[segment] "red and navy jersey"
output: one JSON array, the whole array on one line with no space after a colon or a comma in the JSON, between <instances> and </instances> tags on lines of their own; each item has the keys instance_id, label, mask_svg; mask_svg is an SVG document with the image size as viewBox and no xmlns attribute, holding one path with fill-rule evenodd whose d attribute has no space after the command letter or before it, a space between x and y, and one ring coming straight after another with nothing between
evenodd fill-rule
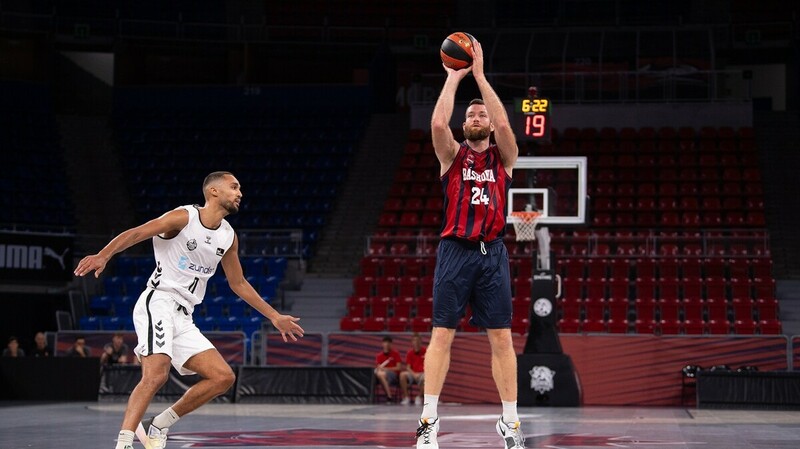
<instances>
[{"instance_id":1,"label":"red and navy jersey","mask_svg":"<svg viewBox=\"0 0 800 449\"><path fill-rule=\"evenodd\" d=\"M442 187L444 195L444 217L440 237L454 237L475 242L482 241L488 242L504 236L506 221L507 198L512 179L505 171L497 145L492 145L484 152L473 151L464 141L460 147L451 167L441 178Z\"/></svg>"}]
</instances>

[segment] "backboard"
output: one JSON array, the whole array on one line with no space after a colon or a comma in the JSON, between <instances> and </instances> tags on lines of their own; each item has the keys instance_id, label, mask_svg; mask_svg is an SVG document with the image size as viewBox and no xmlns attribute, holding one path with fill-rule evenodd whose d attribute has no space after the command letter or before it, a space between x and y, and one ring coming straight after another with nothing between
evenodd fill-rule
<instances>
[{"instance_id":1,"label":"backboard","mask_svg":"<svg viewBox=\"0 0 800 449\"><path fill-rule=\"evenodd\" d=\"M534 157L524 156L518 158L512 173L513 182L508 194L508 211L506 215L510 217L512 211L539 210L542 214L538 224L544 226L551 225L582 225L586 223L587 201L587 157ZM509 223L515 221L509 218Z\"/></svg>"}]
</instances>

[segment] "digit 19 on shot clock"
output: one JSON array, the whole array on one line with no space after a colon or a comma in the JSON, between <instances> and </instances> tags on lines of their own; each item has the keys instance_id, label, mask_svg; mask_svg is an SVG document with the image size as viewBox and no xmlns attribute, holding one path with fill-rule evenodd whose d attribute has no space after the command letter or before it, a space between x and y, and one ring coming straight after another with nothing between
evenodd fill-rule
<instances>
[{"instance_id":1,"label":"digit 19 on shot clock","mask_svg":"<svg viewBox=\"0 0 800 449\"><path fill-rule=\"evenodd\" d=\"M551 101L547 98L518 98L515 102L514 112L518 138L522 140L530 140L535 141L550 142L551 134Z\"/></svg>"}]
</instances>

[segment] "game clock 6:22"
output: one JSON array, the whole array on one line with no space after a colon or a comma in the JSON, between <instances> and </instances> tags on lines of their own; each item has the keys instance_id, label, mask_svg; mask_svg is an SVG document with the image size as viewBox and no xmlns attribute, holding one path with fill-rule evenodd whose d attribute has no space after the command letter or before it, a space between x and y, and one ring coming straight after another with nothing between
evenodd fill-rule
<instances>
[{"instance_id":1,"label":"game clock 6:22","mask_svg":"<svg viewBox=\"0 0 800 449\"><path fill-rule=\"evenodd\" d=\"M514 108L514 119L515 129L517 136L520 140L528 140L549 142L551 134L551 101L547 98L516 98Z\"/></svg>"}]
</instances>

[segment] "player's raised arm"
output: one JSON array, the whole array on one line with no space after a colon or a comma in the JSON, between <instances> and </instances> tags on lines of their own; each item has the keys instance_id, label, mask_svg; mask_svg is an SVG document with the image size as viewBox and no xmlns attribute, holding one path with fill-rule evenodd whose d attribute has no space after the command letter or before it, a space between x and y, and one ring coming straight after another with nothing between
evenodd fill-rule
<instances>
[{"instance_id":1,"label":"player's raised arm","mask_svg":"<svg viewBox=\"0 0 800 449\"><path fill-rule=\"evenodd\" d=\"M448 75L433 111L431 121L432 140L436 155L441 165L441 174L444 174L449 168L456 156L459 146L458 142L455 141L450 127L450 122L454 107L455 95L459 82L469 73L470 68L455 70L443 66Z\"/></svg>"},{"instance_id":2,"label":"player's raised arm","mask_svg":"<svg viewBox=\"0 0 800 449\"><path fill-rule=\"evenodd\" d=\"M496 93L487 80L484 71L484 59L481 44L476 40L473 47L473 57L472 72L481 93L482 98L489 114L490 119L494 128L494 136L506 171L511 175L511 170L516 162L519 152L514 134L504 106Z\"/></svg>"},{"instance_id":3,"label":"player's raised arm","mask_svg":"<svg viewBox=\"0 0 800 449\"><path fill-rule=\"evenodd\" d=\"M298 318L288 315L282 315L270 305L264 301L248 281L245 279L238 255L238 237L234 235L234 240L231 246L222 258L221 263L230 287L235 294L240 297L264 316L269 319L280 333L286 342L290 338L295 341L304 334L304 330L297 324Z\"/></svg>"},{"instance_id":4,"label":"player's raised arm","mask_svg":"<svg viewBox=\"0 0 800 449\"><path fill-rule=\"evenodd\" d=\"M113 239L98 253L84 257L78 264L73 273L78 276L83 276L94 270L96 278L101 274L110 258L136 244L157 235L180 231L188 224L189 216L188 211L181 209L176 209L136 227L126 230Z\"/></svg>"}]
</instances>

